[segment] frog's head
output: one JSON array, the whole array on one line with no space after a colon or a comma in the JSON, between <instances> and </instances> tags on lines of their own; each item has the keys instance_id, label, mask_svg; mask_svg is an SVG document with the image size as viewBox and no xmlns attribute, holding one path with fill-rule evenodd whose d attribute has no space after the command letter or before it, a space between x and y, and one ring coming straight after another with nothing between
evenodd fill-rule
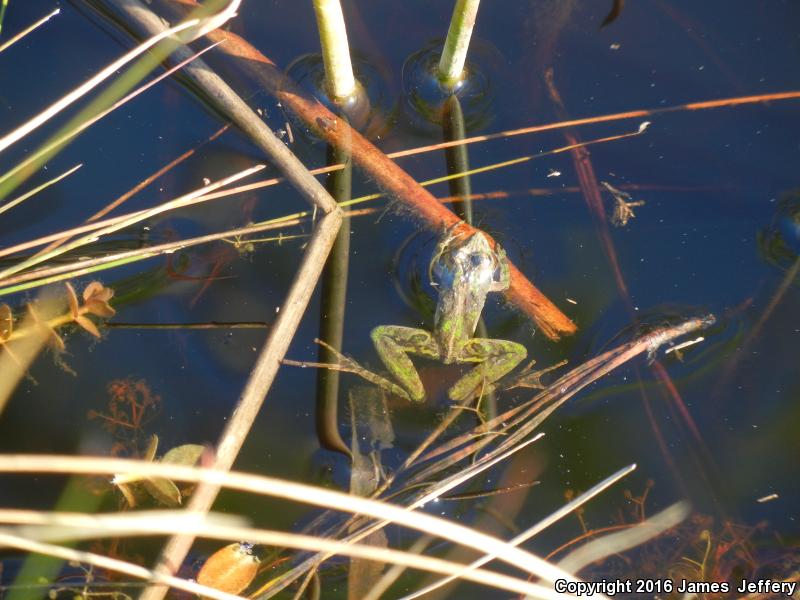
<instances>
[{"instance_id":1,"label":"frog's head","mask_svg":"<svg viewBox=\"0 0 800 600\"><path fill-rule=\"evenodd\" d=\"M435 318L435 331L445 362L457 354L465 342L473 337L488 292L507 288L504 276L507 271L505 255L501 249L493 250L486 236L481 231L470 234L446 234L438 245L430 266L431 283L438 289L438 300Z\"/></svg>"}]
</instances>

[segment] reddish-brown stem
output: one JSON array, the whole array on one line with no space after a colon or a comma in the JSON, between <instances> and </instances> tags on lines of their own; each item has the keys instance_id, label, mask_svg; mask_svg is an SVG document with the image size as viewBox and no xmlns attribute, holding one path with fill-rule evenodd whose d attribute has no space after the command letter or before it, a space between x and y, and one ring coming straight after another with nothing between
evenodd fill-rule
<instances>
[{"instance_id":1,"label":"reddish-brown stem","mask_svg":"<svg viewBox=\"0 0 800 600\"><path fill-rule=\"evenodd\" d=\"M465 223L376 147L317 101L308 98L291 84L273 62L242 38L230 32L217 30L207 35L212 41L225 41L218 47L229 56L242 60L242 66L285 106L301 119L316 134L335 147L351 153L356 164L386 192L412 208L417 216L433 229L457 227L457 233L470 234L478 230ZM563 313L512 264L510 268L511 282L505 294L508 300L532 319L548 338L556 340L565 335L573 334L577 329L574 323ZM195 0L178 0L175 5L196 6ZM493 247L496 241L487 235Z\"/></svg>"}]
</instances>

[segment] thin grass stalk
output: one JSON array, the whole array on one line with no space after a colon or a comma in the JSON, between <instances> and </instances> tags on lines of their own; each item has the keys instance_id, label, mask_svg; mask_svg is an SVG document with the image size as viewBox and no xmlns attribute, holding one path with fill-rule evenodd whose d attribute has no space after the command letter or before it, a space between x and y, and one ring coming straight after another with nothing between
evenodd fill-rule
<instances>
[{"instance_id":1,"label":"thin grass stalk","mask_svg":"<svg viewBox=\"0 0 800 600\"><path fill-rule=\"evenodd\" d=\"M83 83L39 113L28 121L11 132L0 138L0 152L34 131L53 117L70 106L104 81L115 74L123 67L139 56L155 46L164 39L184 31L195 30L201 19L192 19L174 27L163 30L110 64ZM233 0L237 5L239 0Z\"/></svg>"},{"instance_id":2,"label":"thin grass stalk","mask_svg":"<svg viewBox=\"0 0 800 600\"><path fill-rule=\"evenodd\" d=\"M51 186L70 175L82 167L82 162L58 176L47 181L27 192L1 206L0 207L0 214L4 213L37 194L43 190Z\"/></svg>"},{"instance_id":3,"label":"thin grass stalk","mask_svg":"<svg viewBox=\"0 0 800 600\"><path fill-rule=\"evenodd\" d=\"M481 0L457 0L454 9L443 50L438 67L438 78L445 86L454 87L461 79L466 59L467 53L479 6Z\"/></svg>"},{"instance_id":4,"label":"thin grass stalk","mask_svg":"<svg viewBox=\"0 0 800 600\"><path fill-rule=\"evenodd\" d=\"M148 208L80 226L64 231L25 242L0 250L0 257L6 256L55 241L83 233L96 230L106 226L116 224L128 218L144 214ZM519 157L471 169L465 172L452 174L419 182L424 187L494 170L520 164L543 157L569 151L577 146L570 145L533 155ZM283 182L283 178L271 178L250 184L247 184L200 196L184 206L190 206L236 194L272 186ZM641 134L638 131L581 142L579 147L608 142ZM358 197L340 204L341 209L384 197L382 192ZM313 211L301 211L296 213L282 216L265 222L275 223L288 222L312 215ZM322 167L308 171L313 175L333 172L342 168L341 164L333 166Z\"/></svg>"},{"instance_id":5,"label":"thin grass stalk","mask_svg":"<svg viewBox=\"0 0 800 600\"><path fill-rule=\"evenodd\" d=\"M3 21L7 7L8 3L8 0L0 0L0 32L1 34L2 30Z\"/></svg>"},{"instance_id":6,"label":"thin grass stalk","mask_svg":"<svg viewBox=\"0 0 800 600\"><path fill-rule=\"evenodd\" d=\"M0 45L0 53L7 49L44 24L54 16L60 14L60 8L57 8L48 14L35 22L10 38L10 39ZM0 9L0 32L2 29L3 16L7 5L7 0L3 0Z\"/></svg>"},{"instance_id":7,"label":"thin grass stalk","mask_svg":"<svg viewBox=\"0 0 800 600\"><path fill-rule=\"evenodd\" d=\"M325 80L328 93L334 101L340 102L352 97L356 92L357 86L352 67L345 23L341 5L339 0L313 0L325 72Z\"/></svg>"},{"instance_id":8,"label":"thin grass stalk","mask_svg":"<svg viewBox=\"0 0 800 600\"><path fill-rule=\"evenodd\" d=\"M504 454L471 466L464 470L442 480L430 489L420 493L406 505L405 510L410 511L421 508L426 504L435 500L442 495L464 483L489 468L501 462L525 447L541 438L540 434L509 450ZM258 600L267 600L287 587L305 572L315 569L323 562L332 556L330 553L322 553L307 559L289 572L272 581L268 590L262 595L258 596ZM347 532L351 532L342 540L347 543L355 543L382 529L394 521L388 519L363 525L361 529L354 532L350 531L364 518L356 517L326 533L326 537L337 537ZM379 493L387 486L383 484L375 493ZM429 530L428 533L439 534L434 530Z\"/></svg>"}]
</instances>

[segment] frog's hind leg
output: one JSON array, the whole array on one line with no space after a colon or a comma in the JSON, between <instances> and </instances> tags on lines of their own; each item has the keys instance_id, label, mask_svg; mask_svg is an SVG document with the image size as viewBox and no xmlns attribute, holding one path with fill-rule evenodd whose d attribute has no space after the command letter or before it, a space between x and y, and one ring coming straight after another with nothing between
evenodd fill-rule
<instances>
[{"instance_id":1,"label":"frog's hind leg","mask_svg":"<svg viewBox=\"0 0 800 600\"><path fill-rule=\"evenodd\" d=\"M475 338L468 341L464 346L458 361L460 363L474 362L478 364L458 380L450 389L448 393L451 400L459 402L466 401L482 389L487 390L492 389L495 382L513 370L527 355L527 349L522 345L512 341L483 338Z\"/></svg>"},{"instance_id":2,"label":"frog's hind leg","mask_svg":"<svg viewBox=\"0 0 800 600\"><path fill-rule=\"evenodd\" d=\"M416 369L408 355L413 354L419 355L438 360L439 354L438 345L430 332L421 329L399 326L386 325L377 327L370 333L375 346L384 364L405 393L400 395L415 401L422 401L425 397L425 391ZM394 388L389 390L395 392Z\"/></svg>"}]
</instances>

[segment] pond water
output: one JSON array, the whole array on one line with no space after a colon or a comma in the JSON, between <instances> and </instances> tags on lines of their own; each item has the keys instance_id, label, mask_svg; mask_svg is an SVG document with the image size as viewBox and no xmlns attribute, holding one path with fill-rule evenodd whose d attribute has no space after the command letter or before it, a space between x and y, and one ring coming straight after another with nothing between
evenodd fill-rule
<instances>
[{"instance_id":1,"label":"pond water","mask_svg":"<svg viewBox=\"0 0 800 600\"><path fill-rule=\"evenodd\" d=\"M722 541L726 522L747 531L761 523L757 564L790 555L800 529L797 466L800 387L797 254L800 249L800 133L797 99L668 112L474 143L467 148L472 168L564 147L569 133L587 141L636 131L642 121L652 122L643 134L588 147L588 159L597 178L643 202L624 228L599 222L586 202L573 154L565 152L471 176L473 194L505 193L473 202L473 222L496 237L515 264L579 327L576 334L551 343L532 323L492 293L483 312L489 336L521 342L542 367L567 359L571 368L630 337L640 324L714 313L718 320L697 345L664 356L652 366L640 355L567 402L541 426L547 436L479 479L471 489L489 489L535 479L540 485L502 495L491 505L522 529L562 505L567 490L583 490L634 461L639 469L586 508L583 518L590 529L611 526L634 505L622 492L646 496L648 516L682 498L691 502L697 525L685 534L699 536L704 526ZM5 453L107 454L130 451L131 436L102 425L112 402L130 392L153 403L134 444L142 451L150 434L158 434L162 451L181 444L215 444L266 337L266 328L154 329L144 324L272 323L301 259L306 237L244 249L218 241L73 280L79 291L95 278L115 290L115 315L99 341L82 331L65 331L66 351L55 360L51 351L39 356L0 417L0 449ZM611 2L512 1L482 5L475 32L475 62L489 83L475 103L486 107L468 134L497 133L567 119L798 90L798 2L647 0L627 3L615 22L600 29ZM94 125L10 197L82 163L81 170L0 217L2 248L73 227L219 129L224 122L188 89L168 79ZM380 199L375 213L353 218L343 351L365 365L381 367L369 331L381 324L431 328L434 293L424 280L438 231L429 231L406 210ZM81 3L61 3L58 17L0 55L0 130L8 132L113 60L131 45L127 38ZM409 57L445 34L452 2L344 2L351 44L379 79L371 84L386 97L386 127L375 144L386 152L441 142L441 128L424 124L403 96L403 67ZM315 427L315 370L282 366L235 466L241 470L347 489L349 459L319 448ZM120 232L96 252L142 246L210 233L307 209L301 196L285 183L168 214ZM245 1L231 27L281 67L319 49L311 3ZM127 201L123 212L147 208L259 162L263 155L243 137L230 129ZM419 360L429 399L421 406L390 399L395 446L382 454L387 469L395 468L447 411L446 388L456 379L456 369ZM244 514L266 527L298 530L318 512L307 507L225 493L216 508ZM2 506L52 508L61 495L63 480L17 476L0 482ZM320 298L317 290L286 355L290 359L316 361ZM293 122L258 84L231 70L236 89L278 130ZM46 0L10 1L0 42L60 4ZM418 182L446 174L445 154L435 151L398 160ZM3 172L47 141L60 124L27 135L0 156ZM572 517L527 547L544 555L581 533L580 521ZM325 165L325 145L304 140L296 123L292 147L308 167ZM433 510L468 523L489 519L471 503ZM342 375L340 430L349 441L347 390L361 383L353 375ZM531 391L510 390L496 396L501 409L531 398ZM376 191L375 181L354 170L353 197ZM39 292L32 289L0 298L18 311ZM543 75L550 68L564 108L552 101ZM91 501L111 510L119 500L108 490ZM457 597L489 597L484 589L463 587ZM606 214L614 207L614 196L601 187ZM450 195L446 183L429 188L438 198ZM284 235L310 232L308 222ZM392 542L409 541L395 530ZM18 256L0 259L6 269Z\"/></svg>"}]
</instances>

